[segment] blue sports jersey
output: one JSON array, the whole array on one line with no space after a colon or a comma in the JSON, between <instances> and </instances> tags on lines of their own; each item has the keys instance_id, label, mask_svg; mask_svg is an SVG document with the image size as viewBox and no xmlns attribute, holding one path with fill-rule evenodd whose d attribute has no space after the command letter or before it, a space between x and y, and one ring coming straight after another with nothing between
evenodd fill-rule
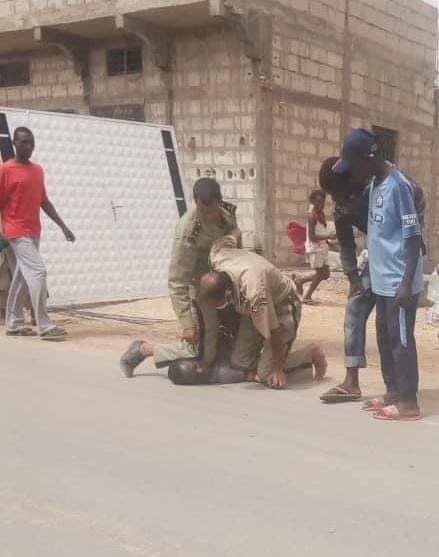
<instances>
[{"instance_id":1,"label":"blue sports jersey","mask_svg":"<svg viewBox=\"0 0 439 557\"><path fill-rule=\"evenodd\" d=\"M413 186L401 172L393 168L385 180L379 185L371 184L369 198L368 241L370 274L372 289L375 294L383 296L395 296L403 278L406 267L406 239L421 235L419 220L415 207ZM423 289L423 259L420 252L418 264L412 286L412 294L419 294Z\"/></svg>"}]
</instances>

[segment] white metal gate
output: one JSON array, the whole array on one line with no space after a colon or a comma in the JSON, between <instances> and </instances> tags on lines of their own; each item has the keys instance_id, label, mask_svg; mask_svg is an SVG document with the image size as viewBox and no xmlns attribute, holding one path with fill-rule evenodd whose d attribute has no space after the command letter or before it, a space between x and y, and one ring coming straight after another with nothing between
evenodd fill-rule
<instances>
[{"instance_id":1,"label":"white metal gate","mask_svg":"<svg viewBox=\"0 0 439 557\"><path fill-rule=\"evenodd\" d=\"M77 236L76 244L65 243L61 231L44 217L41 251L48 267L50 298L51 305L119 300L165 295L167 291L167 276L170 251L176 222L185 209L180 170L174 152L175 139L171 128L138 123L79 116L19 110L3 109L0 113L5 114L10 133L16 126L27 126L34 132L37 146L33 159L44 167L48 193L61 215ZM1 145L3 158L8 148L3 136Z\"/></svg>"}]
</instances>

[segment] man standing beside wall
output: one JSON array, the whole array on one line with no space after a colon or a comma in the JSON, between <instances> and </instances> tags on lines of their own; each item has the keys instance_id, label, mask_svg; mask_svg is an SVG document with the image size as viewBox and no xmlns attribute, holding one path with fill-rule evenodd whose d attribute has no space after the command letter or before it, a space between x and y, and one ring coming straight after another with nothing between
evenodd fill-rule
<instances>
[{"instance_id":1,"label":"man standing beside wall","mask_svg":"<svg viewBox=\"0 0 439 557\"><path fill-rule=\"evenodd\" d=\"M4 236L8 240L17 262L7 302L6 315L6 334L10 336L33 336L34 332L24 324L24 306L26 287L28 288L40 337L44 340L58 340L65 337L66 331L54 325L49 318L47 308L47 272L43 261L39 253L39 242L41 233L40 208L60 227L69 242L75 241L74 235L61 219L46 193L43 168L30 160L35 147L34 135L28 128L20 127L15 130L14 135L15 157L4 164L0 169L0 208L2 219Z\"/></svg>"}]
</instances>

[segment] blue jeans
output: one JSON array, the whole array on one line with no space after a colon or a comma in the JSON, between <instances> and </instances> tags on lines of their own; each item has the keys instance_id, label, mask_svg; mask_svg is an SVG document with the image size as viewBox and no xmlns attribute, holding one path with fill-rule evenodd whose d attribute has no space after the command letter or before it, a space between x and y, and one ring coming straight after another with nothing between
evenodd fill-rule
<instances>
[{"instance_id":1,"label":"blue jeans","mask_svg":"<svg viewBox=\"0 0 439 557\"><path fill-rule=\"evenodd\" d=\"M346 368L363 368L367 367L367 362L365 352L367 322L370 315L376 304L376 298L370 288L370 279L366 269L362 276L362 281L364 289L361 293L355 295L348 300L345 312L345 321L344 325L345 339L345 364Z\"/></svg>"}]
</instances>

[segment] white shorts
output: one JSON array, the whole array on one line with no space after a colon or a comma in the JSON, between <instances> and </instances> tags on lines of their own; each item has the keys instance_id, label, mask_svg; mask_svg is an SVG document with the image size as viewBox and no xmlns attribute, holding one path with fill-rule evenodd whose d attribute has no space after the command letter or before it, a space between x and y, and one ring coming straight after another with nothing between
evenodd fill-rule
<instances>
[{"instance_id":1,"label":"white shorts","mask_svg":"<svg viewBox=\"0 0 439 557\"><path fill-rule=\"evenodd\" d=\"M313 246L312 251L306 255L311 268L314 269L319 269L323 267L328 265L328 259L329 249L327 244L320 246Z\"/></svg>"}]
</instances>

